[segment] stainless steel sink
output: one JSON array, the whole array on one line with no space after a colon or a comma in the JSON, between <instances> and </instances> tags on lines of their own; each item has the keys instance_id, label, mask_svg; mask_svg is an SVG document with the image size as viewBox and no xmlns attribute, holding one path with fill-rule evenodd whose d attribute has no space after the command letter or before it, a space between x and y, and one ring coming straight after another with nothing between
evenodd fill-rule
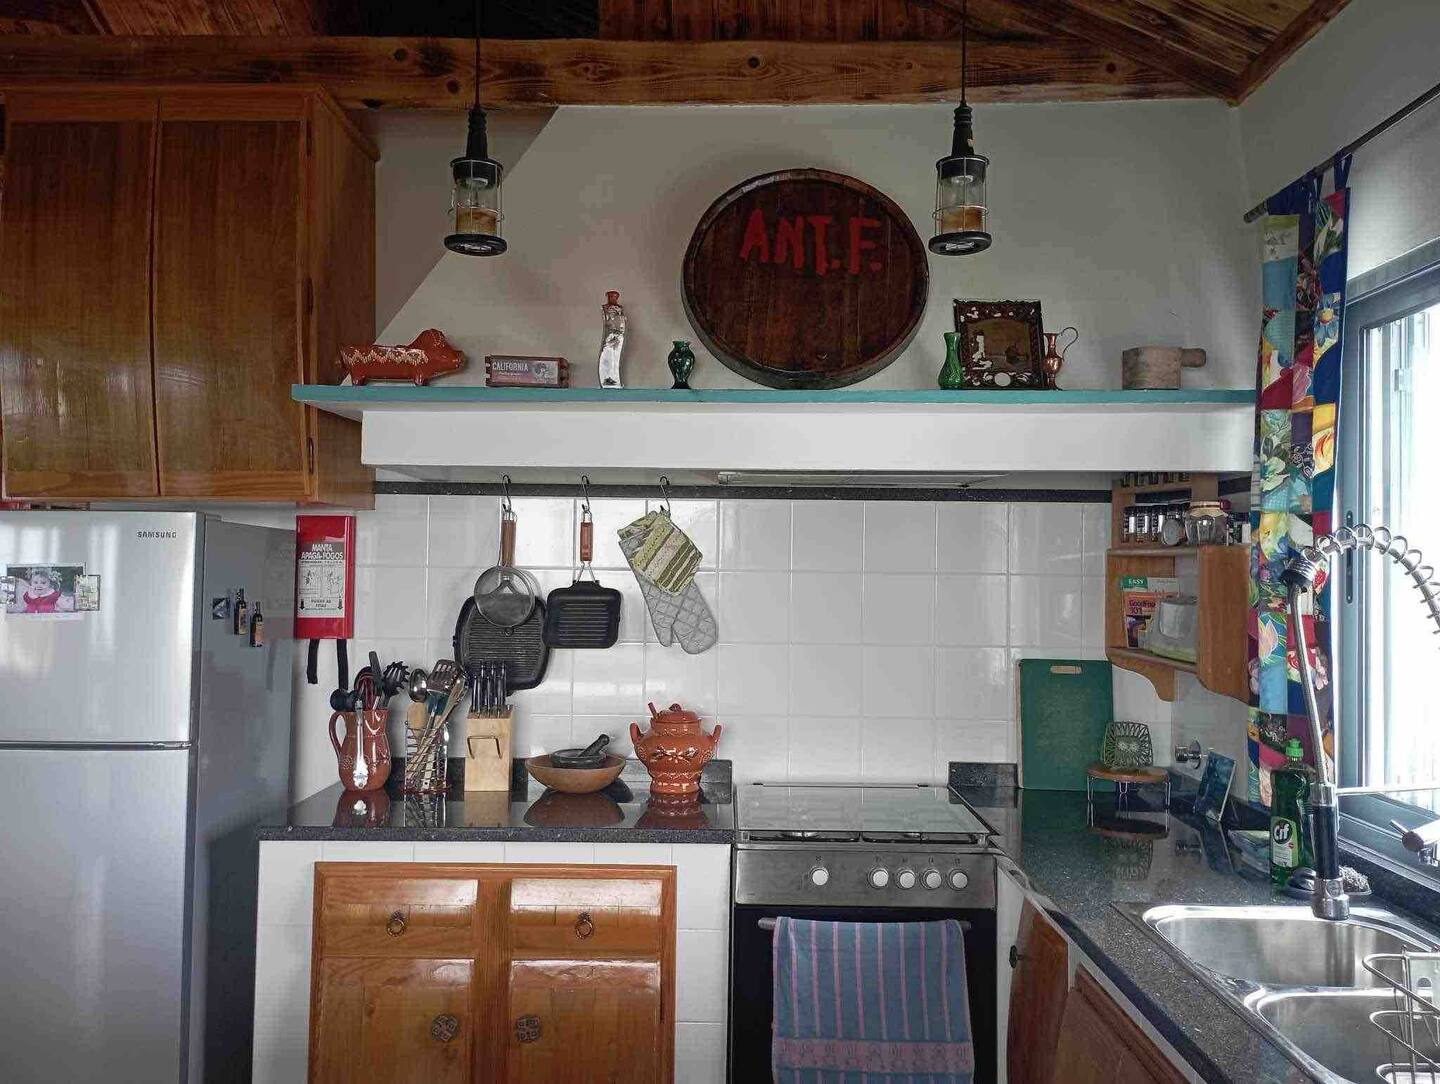
<instances>
[{"instance_id":1,"label":"stainless steel sink","mask_svg":"<svg viewBox=\"0 0 1440 1084\"><path fill-rule=\"evenodd\" d=\"M1440 936L1379 909L1355 908L1348 922L1330 922L1315 918L1305 904L1230 907L1118 903L1113 906L1169 951L1316 1080L1331 1084L1375 1081L1377 1067L1404 1057L1369 1019L1372 1012L1398 1007L1392 990L1362 966L1363 957L1373 953L1440 951Z\"/></svg>"},{"instance_id":2,"label":"stainless steel sink","mask_svg":"<svg viewBox=\"0 0 1440 1084\"><path fill-rule=\"evenodd\" d=\"M1193 962L1220 975L1257 984L1274 986L1371 987L1380 982L1361 966L1362 958L1368 954L1429 949L1429 943L1404 930L1397 921L1377 913L1357 910L1349 921L1335 922L1318 919L1305 907L1285 906L1230 907L1164 906L1149 908L1142 915L1143 922Z\"/></svg>"},{"instance_id":3,"label":"stainless steel sink","mask_svg":"<svg viewBox=\"0 0 1440 1084\"><path fill-rule=\"evenodd\" d=\"M1372 1012L1394 1008L1395 1000L1388 988L1352 990L1296 990L1260 993L1247 1000L1247 1007L1296 1047L1306 1057L1345 1081L1366 1082L1376 1080L1376 1066L1400 1060L1406 1056L1402 1050L1392 1048L1385 1034L1369 1020Z\"/></svg>"}]
</instances>

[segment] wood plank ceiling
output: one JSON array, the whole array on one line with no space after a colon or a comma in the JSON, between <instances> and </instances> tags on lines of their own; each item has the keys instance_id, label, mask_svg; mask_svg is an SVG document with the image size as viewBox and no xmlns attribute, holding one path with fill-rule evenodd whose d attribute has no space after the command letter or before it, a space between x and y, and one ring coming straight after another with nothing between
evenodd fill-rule
<instances>
[{"instance_id":1,"label":"wood plank ceiling","mask_svg":"<svg viewBox=\"0 0 1440 1084\"><path fill-rule=\"evenodd\" d=\"M958 42L964 0L484 0L486 103L528 104L708 101L919 101L952 99L958 82ZM405 3L354 3L347 0L0 0L0 84L162 78L167 70L184 73L184 81L310 81L328 84L342 100L355 105L463 106L472 70L465 41L474 31L474 0L411 0ZM975 100L1083 100L1100 98L1201 96L1239 102L1344 6L1347 0L969 0L971 80Z\"/></svg>"}]
</instances>

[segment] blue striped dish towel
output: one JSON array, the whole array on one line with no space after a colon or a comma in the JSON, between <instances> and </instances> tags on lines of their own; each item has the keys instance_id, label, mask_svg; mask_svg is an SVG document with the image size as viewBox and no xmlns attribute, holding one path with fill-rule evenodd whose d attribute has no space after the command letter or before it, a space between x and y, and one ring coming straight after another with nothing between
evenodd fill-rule
<instances>
[{"instance_id":1,"label":"blue striped dish towel","mask_svg":"<svg viewBox=\"0 0 1440 1084\"><path fill-rule=\"evenodd\" d=\"M857 923L802 920L780 917L774 933L774 1006L772 1066L776 1084L968 1084L975 1072L962 929L956 920L916 923Z\"/></svg>"}]
</instances>

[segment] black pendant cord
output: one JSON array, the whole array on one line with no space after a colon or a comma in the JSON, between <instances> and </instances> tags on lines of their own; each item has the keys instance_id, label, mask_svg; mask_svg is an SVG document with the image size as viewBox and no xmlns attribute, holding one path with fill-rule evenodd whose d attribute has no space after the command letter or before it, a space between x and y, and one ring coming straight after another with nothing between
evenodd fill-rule
<instances>
[{"instance_id":1,"label":"black pendant cord","mask_svg":"<svg viewBox=\"0 0 1440 1084\"><path fill-rule=\"evenodd\" d=\"M1343 160L1394 126L1432 102L1440 98L1440 84L1436 84L1402 107L1375 125L1363 134L1305 173L1301 178L1320 175L1334 163ZM1251 224L1266 213L1271 196L1245 213L1244 221Z\"/></svg>"},{"instance_id":2,"label":"black pendant cord","mask_svg":"<svg viewBox=\"0 0 1440 1084\"><path fill-rule=\"evenodd\" d=\"M962 61L961 84L961 107L967 106L966 94L967 86L968 56L968 0L964 0L962 4Z\"/></svg>"},{"instance_id":3,"label":"black pendant cord","mask_svg":"<svg viewBox=\"0 0 1440 1084\"><path fill-rule=\"evenodd\" d=\"M476 0L474 11L474 29L475 33L474 48L474 90L473 109L481 109L480 96L480 85L481 79L480 56L482 25L481 0Z\"/></svg>"}]
</instances>

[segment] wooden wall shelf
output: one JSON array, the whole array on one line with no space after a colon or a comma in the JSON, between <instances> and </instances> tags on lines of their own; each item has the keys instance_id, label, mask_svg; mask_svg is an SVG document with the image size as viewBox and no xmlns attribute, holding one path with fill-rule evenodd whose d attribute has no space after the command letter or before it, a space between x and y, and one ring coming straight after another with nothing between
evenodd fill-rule
<instances>
[{"instance_id":1,"label":"wooden wall shelf","mask_svg":"<svg viewBox=\"0 0 1440 1084\"><path fill-rule=\"evenodd\" d=\"M1246 701L1249 689L1246 647L1246 623L1248 607L1249 546L1237 545L1193 548L1127 550L1113 549L1107 552L1106 621L1106 655L1113 665L1136 672L1150 680L1161 699L1172 703L1176 698L1176 673L1193 673L1202 685L1219 694ZM1196 561L1198 610L1197 659L1193 664L1130 648L1126 641L1120 579L1127 575L1176 577L1178 561Z\"/></svg>"}]
</instances>

